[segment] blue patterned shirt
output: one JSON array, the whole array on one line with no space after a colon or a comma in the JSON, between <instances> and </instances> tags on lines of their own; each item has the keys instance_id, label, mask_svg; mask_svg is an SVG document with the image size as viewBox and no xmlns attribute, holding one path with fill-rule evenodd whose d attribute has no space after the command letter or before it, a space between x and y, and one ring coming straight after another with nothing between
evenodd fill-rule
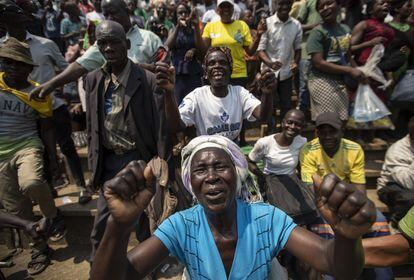
<instances>
[{"instance_id":1,"label":"blue patterned shirt","mask_svg":"<svg viewBox=\"0 0 414 280\"><path fill-rule=\"evenodd\" d=\"M237 199L237 217L238 239L232 267L228 279L268 279L271 269L271 261L285 246L292 231L296 226L290 217L280 210L270 205L262 203L256 203L250 204ZM191 279L227 279L226 272L202 206L197 205L189 209L176 213L162 223L155 234L175 257L186 266Z\"/></svg>"}]
</instances>

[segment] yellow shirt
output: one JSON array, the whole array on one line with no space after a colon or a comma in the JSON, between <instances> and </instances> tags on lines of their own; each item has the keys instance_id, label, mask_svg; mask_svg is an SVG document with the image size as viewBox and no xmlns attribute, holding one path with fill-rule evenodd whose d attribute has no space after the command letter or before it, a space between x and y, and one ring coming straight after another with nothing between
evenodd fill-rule
<instances>
[{"instance_id":1,"label":"yellow shirt","mask_svg":"<svg viewBox=\"0 0 414 280\"><path fill-rule=\"evenodd\" d=\"M252 39L248 25L244 21L236 20L229 24L225 24L220 21L210 22L205 26L202 36L204 38L211 38L211 47L224 46L228 47L231 51L233 62L233 69L231 77L234 78L240 78L247 77L247 71L245 57L245 52L243 47L248 46L252 43Z\"/></svg>"},{"instance_id":2,"label":"yellow shirt","mask_svg":"<svg viewBox=\"0 0 414 280\"><path fill-rule=\"evenodd\" d=\"M323 151L318 138L317 138L305 144L302 148L300 153L301 171L302 181L308 184L312 184L313 182L311 176L315 173L322 177L330 173L332 173L339 177L343 182L358 184L365 184L364 153L360 145L352 141L346 139L342 139L337 153L331 158Z\"/></svg>"}]
</instances>

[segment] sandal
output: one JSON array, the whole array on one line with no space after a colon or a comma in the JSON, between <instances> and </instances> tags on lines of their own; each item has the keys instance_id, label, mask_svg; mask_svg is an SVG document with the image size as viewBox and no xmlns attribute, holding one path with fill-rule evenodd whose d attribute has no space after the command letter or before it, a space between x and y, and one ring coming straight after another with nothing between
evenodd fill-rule
<instances>
[{"instance_id":1,"label":"sandal","mask_svg":"<svg viewBox=\"0 0 414 280\"><path fill-rule=\"evenodd\" d=\"M49 247L46 248L46 249L32 253L31 260L28 264L27 271L29 275L35 275L40 273L44 271L50 264L49 251Z\"/></svg>"}]
</instances>

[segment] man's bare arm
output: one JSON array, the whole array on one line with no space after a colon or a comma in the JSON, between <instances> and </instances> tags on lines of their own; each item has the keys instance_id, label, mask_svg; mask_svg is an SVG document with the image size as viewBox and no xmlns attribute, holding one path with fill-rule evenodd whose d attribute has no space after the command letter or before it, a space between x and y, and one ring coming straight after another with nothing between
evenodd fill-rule
<instances>
[{"instance_id":1,"label":"man's bare arm","mask_svg":"<svg viewBox=\"0 0 414 280\"><path fill-rule=\"evenodd\" d=\"M73 62L62 72L49 81L37 87L30 92L30 98L43 98L52 93L56 88L61 87L68 83L75 81L80 77L89 72L77 62Z\"/></svg>"}]
</instances>

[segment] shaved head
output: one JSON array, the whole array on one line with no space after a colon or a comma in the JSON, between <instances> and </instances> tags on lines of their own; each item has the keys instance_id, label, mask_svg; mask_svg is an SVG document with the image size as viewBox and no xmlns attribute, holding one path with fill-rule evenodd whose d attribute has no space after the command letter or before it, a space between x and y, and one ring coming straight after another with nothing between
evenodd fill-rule
<instances>
[{"instance_id":1,"label":"shaved head","mask_svg":"<svg viewBox=\"0 0 414 280\"><path fill-rule=\"evenodd\" d=\"M102 12L106 20L109 20L117 22L122 25L126 33L132 26L132 25L129 17L127 4L122 0L102 0L101 4Z\"/></svg>"},{"instance_id":2,"label":"shaved head","mask_svg":"<svg viewBox=\"0 0 414 280\"><path fill-rule=\"evenodd\" d=\"M285 119L289 117L294 115L295 116L297 117L304 122L305 121L305 117L304 113L300 110L294 109L289 110L287 113L286 113L284 117Z\"/></svg>"},{"instance_id":3,"label":"shaved head","mask_svg":"<svg viewBox=\"0 0 414 280\"><path fill-rule=\"evenodd\" d=\"M114 38L118 39L122 41L126 41L127 40L124 28L123 29L122 25L114 21L108 20L103 20L96 30L96 39L99 40L105 38Z\"/></svg>"}]
</instances>

